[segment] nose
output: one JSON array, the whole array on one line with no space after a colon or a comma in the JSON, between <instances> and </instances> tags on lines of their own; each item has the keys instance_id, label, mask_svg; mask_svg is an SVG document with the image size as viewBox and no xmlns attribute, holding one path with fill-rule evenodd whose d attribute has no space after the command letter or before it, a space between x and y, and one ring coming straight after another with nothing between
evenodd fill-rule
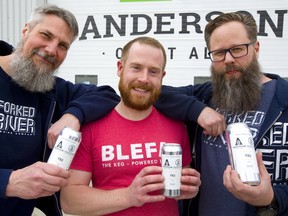
<instances>
[{"instance_id":1,"label":"nose","mask_svg":"<svg viewBox=\"0 0 288 216\"><path fill-rule=\"evenodd\" d=\"M225 53L225 56L224 63L233 63L235 60L231 53L228 51Z\"/></svg>"},{"instance_id":2,"label":"nose","mask_svg":"<svg viewBox=\"0 0 288 216\"><path fill-rule=\"evenodd\" d=\"M57 42L51 41L45 46L45 52L50 56L55 56L57 52L57 48L58 46Z\"/></svg>"},{"instance_id":3,"label":"nose","mask_svg":"<svg viewBox=\"0 0 288 216\"><path fill-rule=\"evenodd\" d=\"M149 74L147 69L145 69L140 73L139 74L138 80L144 83L147 83L148 81L148 76Z\"/></svg>"}]
</instances>

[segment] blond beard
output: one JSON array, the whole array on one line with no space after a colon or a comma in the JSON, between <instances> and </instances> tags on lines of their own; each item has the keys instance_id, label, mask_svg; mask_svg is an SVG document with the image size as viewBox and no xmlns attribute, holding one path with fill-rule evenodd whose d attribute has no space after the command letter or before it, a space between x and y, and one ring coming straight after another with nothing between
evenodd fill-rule
<instances>
[{"instance_id":1,"label":"blond beard","mask_svg":"<svg viewBox=\"0 0 288 216\"><path fill-rule=\"evenodd\" d=\"M256 109L259 103L261 96L261 90L262 86L261 79L262 74L260 70L260 66L255 55L252 61L246 68L240 68L230 67L230 69L235 69L241 72L241 76L239 78L225 79L225 71L217 71L211 65L212 79L212 85L213 89L212 98L212 105L216 108L218 108L227 112L240 113ZM229 67L225 70L228 71Z\"/></svg>"}]
</instances>

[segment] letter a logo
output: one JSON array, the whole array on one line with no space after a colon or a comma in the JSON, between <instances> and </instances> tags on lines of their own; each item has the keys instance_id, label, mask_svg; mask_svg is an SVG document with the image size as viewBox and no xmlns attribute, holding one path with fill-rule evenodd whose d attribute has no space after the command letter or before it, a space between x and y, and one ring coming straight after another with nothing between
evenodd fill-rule
<instances>
[{"instance_id":1,"label":"letter a logo","mask_svg":"<svg viewBox=\"0 0 288 216\"><path fill-rule=\"evenodd\" d=\"M238 146L243 145L239 138L237 138L236 141L235 146Z\"/></svg>"},{"instance_id":2,"label":"letter a logo","mask_svg":"<svg viewBox=\"0 0 288 216\"><path fill-rule=\"evenodd\" d=\"M57 145L56 147L62 149L62 141L60 141Z\"/></svg>"},{"instance_id":3,"label":"letter a logo","mask_svg":"<svg viewBox=\"0 0 288 216\"><path fill-rule=\"evenodd\" d=\"M170 165L168 160L167 158L164 164L164 166L165 166L169 167Z\"/></svg>"}]
</instances>

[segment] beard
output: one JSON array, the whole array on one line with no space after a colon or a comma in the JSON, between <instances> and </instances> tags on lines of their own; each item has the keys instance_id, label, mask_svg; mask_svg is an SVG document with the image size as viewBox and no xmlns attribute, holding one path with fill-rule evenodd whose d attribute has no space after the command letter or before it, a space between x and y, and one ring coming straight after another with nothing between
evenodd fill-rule
<instances>
[{"instance_id":1,"label":"beard","mask_svg":"<svg viewBox=\"0 0 288 216\"><path fill-rule=\"evenodd\" d=\"M234 113L240 113L256 109L261 97L261 90L262 86L261 79L262 74L261 72L259 63L256 57L254 55L252 62L245 68L237 67L232 65L225 68L225 71L218 71L211 65L213 91L212 98L212 105L219 109ZM225 79L225 72L232 69L242 72L239 78L232 77L231 79Z\"/></svg>"},{"instance_id":2,"label":"beard","mask_svg":"<svg viewBox=\"0 0 288 216\"><path fill-rule=\"evenodd\" d=\"M46 54L42 52L38 49L33 49L32 54L27 57L23 56L23 48L25 40L20 41L18 46L14 53L14 57L10 65L11 77L14 82L28 91L33 92L37 92L44 93L53 89L55 82L55 78L53 74L58 69L55 66L57 62L55 58ZM52 67L47 64L42 64L38 66L33 62L32 57L35 53L51 63Z\"/></svg>"},{"instance_id":3,"label":"beard","mask_svg":"<svg viewBox=\"0 0 288 216\"><path fill-rule=\"evenodd\" d=\"M121 98L123 102L127 107L141 111L146 110L151 106L152 106L159 96L161 92L161 88L157 89L153 88L149 85L145 85L137 83L131 83L127 86L123 81L123 77L121 74L118 87L120 92ZM131 89L134 89L132 88L137 88L145 90L150 92L151 93L149 97L148 98L144 96L136 95L131 94Z\"/></svg>"}]
</instances>

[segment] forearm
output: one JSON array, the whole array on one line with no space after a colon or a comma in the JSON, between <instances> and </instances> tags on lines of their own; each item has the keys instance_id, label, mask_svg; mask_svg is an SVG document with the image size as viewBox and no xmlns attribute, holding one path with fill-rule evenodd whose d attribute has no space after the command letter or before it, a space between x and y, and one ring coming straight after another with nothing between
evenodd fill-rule
<instances>
[{"instance_id":1,"label":"forearm","mask_svg":"<svg viewBox=\"0 0 288 216\"><path fill-rule=\"evenodd\" d=\"M66 110L65 113L69 113L77 117L81 124L96 120L107 114L110 111L120 102L120 98L113 89L109 86L91 87L84 93L80 94L80 96L70 101Z\"/></svg>"},{"instance_id":2,"label":"forearm","mask_svg":"<svg viewBox=\"0 0 288 216\"><path fill-rule=\"evenodd\" d=\"M61 205L64 212L69 214L86 215L103 215L123 210L133 206L129 198L128 192L126 188L111 190L102 190L90 187L85 185L74 186L70 186L66 187L61 190Z\"/></svg>"},{"instance_id":3,"label":"forearm","mask_svg":"<svg viewBox=\"0 0 288 216\"><path fill-rule=\"evenodd\" d=\"M186 121L188 120L196 122L201 112L206 106L206 105L199 100L193 94L190 86L180 88L180 87L163 86L162 88L162 92L158 100L156 101L155 106L158 110L166 115L175 119Z\"/></svg>"},{"instance_id":4,"label":"forearm","mask_svg":"<svg viewBox=\"0 0 288 216\"><path fill-rule=\"evenodd\" d=\"M114 108L120 101L120 97L116 93L114 89L109 86L99 86L79 84L74 84L70 82L57 77L56 82L55 88L56 94L56 104L54 115L60 117L64 114L67 113L71 114L79 120L80 124L92 121L100 118L106 114Z\"/></svg>"}]
</instances>

